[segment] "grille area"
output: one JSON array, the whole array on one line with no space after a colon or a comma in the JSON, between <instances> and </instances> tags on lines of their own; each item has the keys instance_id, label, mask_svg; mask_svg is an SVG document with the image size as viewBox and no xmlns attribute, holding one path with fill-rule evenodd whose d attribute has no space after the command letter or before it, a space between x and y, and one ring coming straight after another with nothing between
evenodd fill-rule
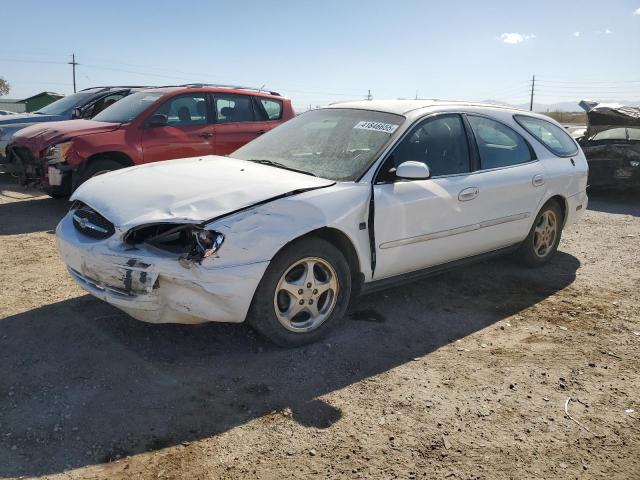
<instances>
[{"instance_id":1,"label":"grille area","mask_svg":"<svg viewBox=\"0 0 640 480\"><path fill-rule=\"evenodd\" d=\"M112 223L87 205L81 204L73 211L73 223L76 229L86 236L97 239L106 239L115 233L115 229Z\"/></svg>"}]
</instances>

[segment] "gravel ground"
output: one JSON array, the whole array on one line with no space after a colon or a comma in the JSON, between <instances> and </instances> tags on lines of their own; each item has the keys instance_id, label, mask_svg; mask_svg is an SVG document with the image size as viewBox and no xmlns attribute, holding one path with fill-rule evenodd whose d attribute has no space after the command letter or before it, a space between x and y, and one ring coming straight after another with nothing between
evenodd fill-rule
<instances>
[{"instance_id":1,"label":"gravel ground","mask_svg":"<svg viewBox=\"0 0 640 480\"><path fill-rule=\"evenodd\" d=\"M527 270L506 258L462 268L443 275L359 299L340 328L324 342L296 350L282 350L259 338L246 325L160 326L146 325L87 295L71 281L56 253L53 229L69 205L17 187L7 175L0 177L0 477L97 478L352 478L549 479L640 479L640 248L640 194L594 194L583 221L567 229L554 262L538 270Z\"/></svg>"}]
</instances>

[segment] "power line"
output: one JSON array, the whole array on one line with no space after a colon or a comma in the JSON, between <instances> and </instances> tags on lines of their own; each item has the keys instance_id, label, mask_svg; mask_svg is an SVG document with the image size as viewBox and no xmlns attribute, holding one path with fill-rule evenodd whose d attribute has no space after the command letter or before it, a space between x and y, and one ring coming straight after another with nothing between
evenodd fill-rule
<instances>
[{"instance_id":1,"label":"power line","mask_svg":"<svg viewBox=\"0 0 640 480\"><path fill-rule=\"evenodd\" d=\"M636 83L640 83L640 80L620 80L598 81L566 81L546 79L543 79L542 82L561 84L590 84L588 85L595 84L617 84Z\"/></svg>"},{"instance_id":2,"label":"power line","mask_svg":"<svg viewBox=\"0 0 640 480\"><path fill-rule=\"evenodd\" d=\"M539 93L538 91L537 95L538 97L549 98L563 98L574 99L595 98L599 98L612 99L610 95L567 95L547 94ZM625 95L625 97L620 100L631 100L635 101L640 99L640 96L636 95Z\"/></svg>"},{"instance_id":3,"label":"power line","mask_svg":"<svg viewBox=\"0 0 640 480\"><path fill-rule=\"evenodd\" d=\"M51 64L58 64L63 65L68 63L69 62L55 61L33 60L27 60L8 58L0 58L0 61L8 62L27 63Z\"/></svg>"},{"instance_id":4,"label":"power line","mask_svg":"<svg viewBox=\"0 0 640 480\"><path fill-rule=\"evenodd\" d=\"M207 80L208 75L200 74L189 74L185 72L186 75L193 75L188 77L162 74L132 70L106 66L89 63L82 63L83 68L92 68L102 70L126 73L149 77L162 78L173 80L178 80L188 82L192 82L200 80ZM314 91L291 89L284 86L280 86L276 88L294 93L299 93L317 95L325 95L333 97L337 96L355 98L361 98L365 95L361 93L331 92L323 91ZM48 64L55 64L64 65L76 63L76 65L81 65L74 60L71 62L48 61L40 60L24 60L18 59L0 58L0 61L16 62L23 63ZM172 70L165 69L167 72Z\"/></svg>"},{"instance_id":5,"label":"power line","mask_svg":"<svg viewBox=\"0 0 640 480\"><path fill-rule=\"evenodd\" d=\"M576 91L600 91L604 90L609 91L640 91L640 84L638 87L628 86L603 85L597 86L563 86L553 85L547 84L543 82L537 82L538 84L547 89L552 90L558 90L563 91L567 90Z\"/></svg>"}]
</instances>

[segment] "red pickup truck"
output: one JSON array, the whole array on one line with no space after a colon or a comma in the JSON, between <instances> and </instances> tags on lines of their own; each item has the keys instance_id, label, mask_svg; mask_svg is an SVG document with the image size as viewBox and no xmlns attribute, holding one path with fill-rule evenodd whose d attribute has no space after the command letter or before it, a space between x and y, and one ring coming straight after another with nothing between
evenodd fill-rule
<instances>
[{"instance_id":1,"label":"red pickup truck","mask_svg":"<svg viewBox=\"0 0 640 480\"><path fill-rule=\"evenodd\" d=\"M146 89L132 94L112 105L90 120L71 120L31 126L16 132L6 151L23 179L40 181L46 193L54 197L66 197L85 180L101 173L144 163L211 154L226 155L294 116L291 100L281 97L279 93L247 88L196 84L180 86Z\"/></svg>"}]
</instances>

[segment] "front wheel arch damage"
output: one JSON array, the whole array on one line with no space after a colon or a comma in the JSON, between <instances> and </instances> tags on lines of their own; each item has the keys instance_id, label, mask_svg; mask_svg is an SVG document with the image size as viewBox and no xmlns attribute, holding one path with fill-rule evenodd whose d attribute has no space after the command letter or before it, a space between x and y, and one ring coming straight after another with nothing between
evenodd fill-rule
<instances>
[{"instance_id":1,"label":"front wheel arch damage","mask_svg":"<svg viewBox=\"0 0 640 480\"><path fill-rule=\"evenodd\" d=\"M319 238L330 243L338 249L344 256L348 264L352 281L352 297L358 294L364 282L364 276L361 271L359 256L352 240L342 231L338 229L329 227L323 227L308 232L288 242L279 249L273 257L294 243L309 238Z\"/></svg>"}]
</instances>

